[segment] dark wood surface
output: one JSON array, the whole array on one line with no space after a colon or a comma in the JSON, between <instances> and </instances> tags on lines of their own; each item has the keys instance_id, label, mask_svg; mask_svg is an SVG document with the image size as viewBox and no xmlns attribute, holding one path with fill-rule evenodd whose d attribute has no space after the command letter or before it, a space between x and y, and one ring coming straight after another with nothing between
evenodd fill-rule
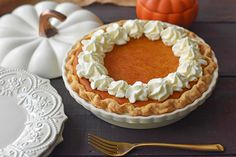
<instances>
[{"instance_id":1,"label":"dark wood surface","mask_svg":"<svg viewBox=\"0 0 236 157\"><path fill-rule=\"evenodd\" d=\"M154 157L159 156L236 156L236 68L236 0L200 0L200 11L196 22L189 28L205 39L212 47L215 52L219 62L220 70L220 76L215 90L210 98L198 109L182 120L174 124L162 128L146 130L138 130L126 129L114 126L102 121L94 116L80 105L73 100L65 88L61 78L57 79L51 81L53 85L58 91L62 97L65 107L65 111L69 118L65 125L64 134L64 142L57 146L50 157L57 156L103 156L87 144L87 134L91 133L111 139L119 141L140 142L161 142L184 143L222 143L225 147L225 152L221 153L212 153L198 152L161 148L152 148L138 149L130 153L128 156L150 156ZM112 5L105 5L95 4L87 8L95 13L106 23L122 19L135 18L135 8L124 7L120 7Z\"/></svg>"}]
</instances>

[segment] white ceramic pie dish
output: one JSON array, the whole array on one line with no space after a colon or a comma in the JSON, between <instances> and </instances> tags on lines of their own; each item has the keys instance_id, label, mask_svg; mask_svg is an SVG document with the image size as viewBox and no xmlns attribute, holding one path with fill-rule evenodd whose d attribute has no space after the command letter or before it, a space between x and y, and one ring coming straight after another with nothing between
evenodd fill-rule
<instances>
[{"instance_id":1,"label":"white ceramic pie dish","mask_svg":"<svg viewBox=\"0 0 236 157\"><path fill-rule=\"evenodd\" d=\"M65 63L68 53L67 54L63 62L62 71L62 76L66 87L69 92L74 99L85 108L90 111L96 116L101 119L111 124L126 128L139 129L145 129L156 128L168 125L177 121L183 118L198 107L199 106L204 103L206 99L210 96L216 84L218 76L218 66L214 71L211 84L209 86L208 90L203 93L202 96L197 99L192 103L183 108L175 110L173 112L160 115L146 116L148 117L139 116L135 116L135 117L128 115L120 115L115 113L111 113L101 109L99 109L94 106L78 96L78 94L74 91L72 89L69 83L65 74L66 70L65 67ZM212 52L216 63L217 63L217 60L215 56L214 52ZM199 38L199 39L203 41L203 39Z\"/></svg>"}]
</instances>

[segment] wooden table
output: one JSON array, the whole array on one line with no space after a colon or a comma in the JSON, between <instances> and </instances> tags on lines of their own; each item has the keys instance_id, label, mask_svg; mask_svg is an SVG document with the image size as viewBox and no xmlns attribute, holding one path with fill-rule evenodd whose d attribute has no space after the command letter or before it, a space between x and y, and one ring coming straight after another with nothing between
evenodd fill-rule
<instances>
[{"instance_id":1,"label":"wooden table","mask_svg":"<svg viewBox=\"0 0 236 157\"><path fill-rule=\"evenodd\" d=\"M200 0L200 12L197 20L190 29L205 39L212 47L215 52L219 62L220 72L219 80L212 96L198 109L182 120L174 124L162 128L147 130L138 130L126 129L114 126L100 120L74 101L65 88L62 79L56 79L51 81L53 85L58 91L62 97L65 107L65 111L69 118L65 125L64 134L64 142L57 146L51 156L103 156L87 144L87 134L91 133L111 139L119 141L140 142L155 142L196 143L220 143L224 145L226 150L222 153L211 153L187 151L181 150L162 148L152 148L138 149L130 153L128 156L186 156L236 156L236 80L236 0ZM135 8L121 7L110 5L103 5L95 4L87 8L96 14L106 23L122 19L136 18Z\"/></svg>"}]
</instances>

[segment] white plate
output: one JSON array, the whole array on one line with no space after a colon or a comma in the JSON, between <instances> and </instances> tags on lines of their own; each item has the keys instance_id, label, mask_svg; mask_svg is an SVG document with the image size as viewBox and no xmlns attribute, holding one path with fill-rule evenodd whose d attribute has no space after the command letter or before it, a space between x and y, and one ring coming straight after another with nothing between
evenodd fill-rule
<instances>
[{"instance_id":1,"label":"white plate","mask_svg":"<svg viewBox=\"0 0 236 157\"><path fill-rule=\"evenodd\" d=\"M146 116L148 117L139 116L121 115L114 113L108 112L104 110L96 108L91 104L87 102L83 99L79 97L77 93L72 89L69 83L65 74L66 68L65 70L65 65L66 59L68 56L68 52L63 62L62 72L62 76L66 87L69 92L74 99L85 108L90 111L96 116L101 119L111 124L126 128L141 129L145 129L156 128L168 125L177 121L183 118L198 107L199 106L204 103L206 99L210 96L216 84L218 76L218 66L216 69L213 74L212 82L211 83L207 91L202 94L202 96L197 99L191 104L190 104L183 108L175 110L174 112L164 114L160 115ZM217 63L217 60L214 53L212 51L215 62ZM198 39L204 42L204 40L199 37L198 38Z\"/></svg>"},{"instance_id":2,"label":"white plate","mask_svg":"<svg viewBox=\"0 0 236 157\"><path fill-rule=\"evenodd\" d=\"M56 146L62 142L63 140L62 131L64 130L62 129L57 139L47 151L43 153L40 157L45 157L49 156ZM64 126L61 127L64 128Z\"/></svg>"},{"instance_id":3,"label":"white plate","mask_svg":"<svg viewBox=\"0 0 236 157\"><path fill-rule=\"evenodd\" d=\"M49 152L49 149L54 148L59 141L61 141L61 133L63 129L63 124L67 118L64 113L64 109L61 98L56 91L50 84L49 80L43 79L23 70L13 69L5 69L0 66L0 140L0 156L29 157L37 157Z\"/></svg>"}]
</instances>

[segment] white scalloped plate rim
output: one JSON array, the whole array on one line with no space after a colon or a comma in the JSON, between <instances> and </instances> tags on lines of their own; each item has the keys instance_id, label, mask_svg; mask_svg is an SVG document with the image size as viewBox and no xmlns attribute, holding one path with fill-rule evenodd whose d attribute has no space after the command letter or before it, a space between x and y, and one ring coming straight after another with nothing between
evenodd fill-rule
<instances>
[{"instance_id":1,"label":"white scalloped plate rim","mask_svg":"<svg viewBox=\"0 0 236 157\"><path fill-rule=\"evenodd\" d=\"M27 112L27 117L24 128L19 137L5 147L0 149L0 156L3 155L9 156L11 155L19 157L36 157L40 156L45 153L47 153L48 149L53 148L63 140L61 134L63 130L65 121L68 119L64 112L64 108L61 97L55 89L51 85L49 80L40 77L21 69L12 69L4 68L0 66L0 80L7 81L3 79L8 77L8 75L17 79L18 81L21 77L26 83L24 84L20 84L16 91L12 95L8 95L4 94L4 90L1 94L1 96L15 96L21 100L22 102L18 100L17 105L22 105L22 108ZM35 133L40 136L36 136L37 140L32 142L31 143L29 139L30 133L34 134L34 130L38 130ZM41 97L43 102L48 104L38 110L34 108L35 106L39 107L40 101ZM32 102L32 106L28 106L30 99ZM28 80L32 81L30 86L26 81L30 81ZM32 107L31 110L27 111L27 107ZM4 89L4 84L1 88ZM36 106L34 103L36 99Z\"/></svg>"},{"instance_id":2,"label":"white scalloped plate rim","mask_svg":"<svg viewBox=\"0 0 236 157\"><path fill-rule=\"evenodd\" d=\"M69 83L65 74L66 70L65 68L66 60L70 51L65 55L63 62L62 71L62 77L64 81L64 83L71 96L80 104L85 108L101 119L104 120L109 123L123 127L129 128L140 129L154 128L159 127L154 125L150 127L141 126L143 124L160 123L164 123L160 126L164 126L170 124L172 124L167 122L172 120L177 119L176 122L177 121L187 115L194 110L199 106L204 103L206 99L210 96L212 92L215 87L218 77L218 72L219 68L217 67L213 73L213 77L210 85L209 86L208 90L203 93L202 96L195 100L193 103L189 104L183 108L178 109L172 112L159 115L145 116L134 116L118 114L110 112L108 112L102 109L97 108L83 99L79 97L77 93L72 89ZM140 127L125 126L125 122L127 124L140 124L140 126ZM218 62L216 57L214 51L212 51L213 55L213 57L216 63ZM203 39L198 36L197 37L197 38L205 43ZM169 26L173 24L162 22ZM119 123L124 123L122 124L115 124L114 121L118 122ZM93 31L100 29L98 28L90 32L95 32ZM105 25L104 25L100 27L107 26Z\"/></svg>"}]
</instances>

